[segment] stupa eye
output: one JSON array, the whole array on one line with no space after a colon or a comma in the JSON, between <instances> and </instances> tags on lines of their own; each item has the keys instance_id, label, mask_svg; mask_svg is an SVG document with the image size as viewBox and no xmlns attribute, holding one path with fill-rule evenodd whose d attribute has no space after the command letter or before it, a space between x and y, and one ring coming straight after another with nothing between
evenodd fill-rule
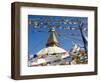
<instances>
[{"instance_id":1,"label":"stupa eye","mask_svg":"<svg viewBox=\"0 0 100 82\"><path fill-rule=\"evenodd\" d=\"M51 54L54 55L56 55L56 53Z\"/></svg>"}]
</instances>

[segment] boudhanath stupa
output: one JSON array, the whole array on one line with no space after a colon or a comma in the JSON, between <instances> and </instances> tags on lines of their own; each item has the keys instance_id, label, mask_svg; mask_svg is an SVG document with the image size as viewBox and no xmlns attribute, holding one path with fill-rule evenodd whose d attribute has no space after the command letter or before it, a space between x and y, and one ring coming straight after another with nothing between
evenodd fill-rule
<instances>
[{"instance_id":1,"label":"boudhanath stupa","mask_svg":"<svg viewBox=\"0 0 100 82\"><path fill-rule=\"evenodd\" d=\"M69 62L66 61L66 59L69 55L69 54L65 49L61 48L57 39L57 35L56 32L55 27L51 27L50 32L50 33L49 37L45 46L45 48L41 49L38 53L37 51L37 56L36 57L32 59L31 66L40 66L38 65L42 66L41 65L45 66L52 65L50 66L55 65L65 65L69 63Z\"/></svg>"}]
</instances>

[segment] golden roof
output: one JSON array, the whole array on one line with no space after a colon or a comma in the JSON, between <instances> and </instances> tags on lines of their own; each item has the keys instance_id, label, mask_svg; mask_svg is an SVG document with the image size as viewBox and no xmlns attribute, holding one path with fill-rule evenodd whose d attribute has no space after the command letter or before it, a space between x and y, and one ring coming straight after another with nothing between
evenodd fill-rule
<instances>
[{"instance_id":1,"label":"golden roof","mask_svg":"<svg viewBox=\"0 0 100 82\"><path fill-rule=\"evenodd\" d=\"M51 28L50 33L50 35L47 41L46 47L47 45L47 47L50 46L58 46L58 42L56 34L55 28Z\"/></svg>"}]
</instances>

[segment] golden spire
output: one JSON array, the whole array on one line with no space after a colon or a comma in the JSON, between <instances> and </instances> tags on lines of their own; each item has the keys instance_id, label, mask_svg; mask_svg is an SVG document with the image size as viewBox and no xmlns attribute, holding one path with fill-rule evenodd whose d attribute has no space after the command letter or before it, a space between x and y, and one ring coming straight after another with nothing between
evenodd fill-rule
<instances>
[{"instance_id":1,"label":"golden spire","mask_svg":"<svg viewBox=\"0 0 100 82\"><path fill-rule=\"evenodd\" d=\"M55 29L53 26L50 31L50 35L47 41L46 47L47 45L47 47L50 46L59 46L58 43L58 42Z\"/></svg>"}]
</instances>

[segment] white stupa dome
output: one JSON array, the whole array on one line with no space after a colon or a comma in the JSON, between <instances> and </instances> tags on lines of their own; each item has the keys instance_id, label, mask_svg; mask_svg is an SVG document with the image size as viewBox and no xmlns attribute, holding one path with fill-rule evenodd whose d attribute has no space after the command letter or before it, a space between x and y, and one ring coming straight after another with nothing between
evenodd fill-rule
<instances>
[{"instance_id":1,"label":"white stupa dome","mask_svg":"<svg viewBox=\"0 0 100 82\"><path fill-rule=\"evenodd\" d=\"M54 54L58 53L56 54L63 53L67 53L67 51L62 48L61 48L57 46L53 46L51 47L47 47L40 50L37 54L38 55L53 54L56 53Z\"/></svg>"},{"instance_id":2,"label":"white stupa dome","mask_svg":"<svg viewBox=\"0 0 100 82\"><path fill-rule=\"evenodd\" d=\"M38 52L37 51L38 60L37 58L36 62L32 62L32 65L40 65L44 63L52 63L49 65L53 65L54 64L55 65L64 64L67 62L65 61L60 61L66 58L68 56L69 56L68 52L62 48L59 47L59 44L56 36L56 32L54 28L52 28L50 32L50 35L47 42L46 47L42 49Z\"/></svg>"}]
</instances>

